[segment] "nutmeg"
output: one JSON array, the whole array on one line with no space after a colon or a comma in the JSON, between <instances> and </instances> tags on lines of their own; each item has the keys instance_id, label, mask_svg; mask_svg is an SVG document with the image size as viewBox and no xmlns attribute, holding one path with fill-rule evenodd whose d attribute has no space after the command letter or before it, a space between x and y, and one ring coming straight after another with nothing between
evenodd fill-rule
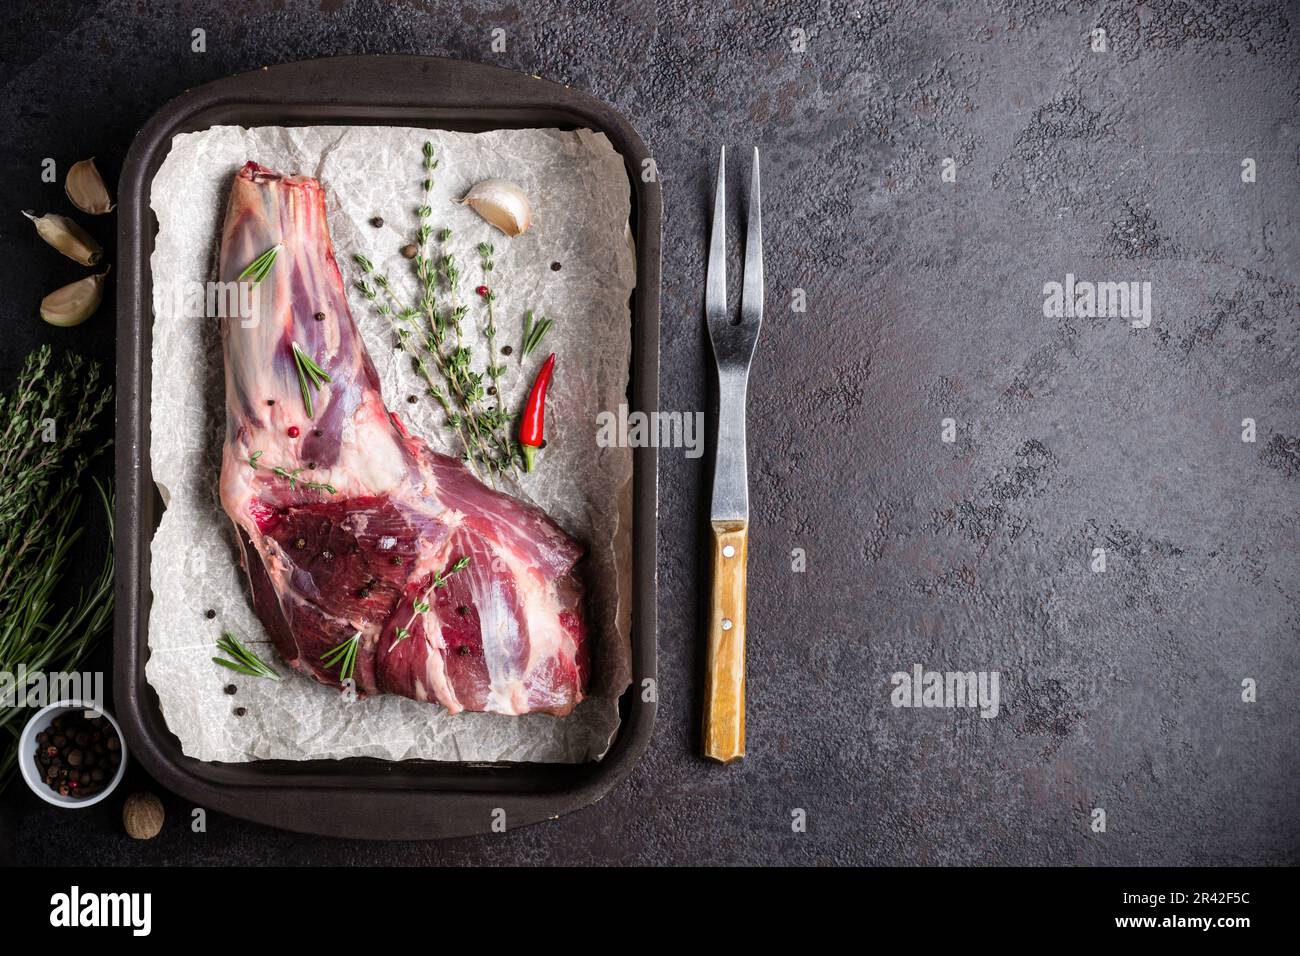
<instances>
[{"instance_id":1,"label":"nutmeg","mask_svg":"<svg viewBox=\"0 0 1300 956\"><path fill-rule=\"evenodd\" d=\"M127 834L134 839L145 840L154 838L161 830L164 820L164 808L159 798L154 793L138 792L128 796L123 808L123 822Z\"/></svg>"}]
</instances>

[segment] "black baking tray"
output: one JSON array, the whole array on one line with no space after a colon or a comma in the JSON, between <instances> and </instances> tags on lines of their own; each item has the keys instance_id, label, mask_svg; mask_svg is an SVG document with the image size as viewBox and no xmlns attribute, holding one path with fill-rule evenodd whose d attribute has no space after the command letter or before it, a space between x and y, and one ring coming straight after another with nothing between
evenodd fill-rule
<instances>
[{"instance_id":1,"label":"black baking tray","mask_svg":"<svg viewBox=\"0 0 1300 956\"><path fill-rule=\"evenodd\" d=\"M585 94L552 82L490 66L446 59L412 56L348 56L268 67L198 87L167 103L138 134L124 163L119 189L118 345L115 672L116 711L132 753L161 784L203 807L286 829L326 835L380 839L425 839L489 832L502 810L508 829L555 817L594 803L628 774L650 740L656 708L639 691L656 673L656 570L657 454L654 448L633 449L632 634L633 684L620 701L622 722L615 741L602 761L582 764L470 764L412 760L395 762L364 758L304 761L203 762L187 757L166 725L155 694L145 681L150 590L150 543L164 509L151 476L149 419L152 281L149 263L158 226L149 205L150 185L176 134L221 125L393 125L473 131L506 128L589 128L605 133L624 159L632 191L632 228L636 243L637 281L631 304L632 352L628 398L630 409L651 412L658 407L661 208L660 186L641 177L649 155L640 137L616 110Z\"/></svg>"}]
</instances>

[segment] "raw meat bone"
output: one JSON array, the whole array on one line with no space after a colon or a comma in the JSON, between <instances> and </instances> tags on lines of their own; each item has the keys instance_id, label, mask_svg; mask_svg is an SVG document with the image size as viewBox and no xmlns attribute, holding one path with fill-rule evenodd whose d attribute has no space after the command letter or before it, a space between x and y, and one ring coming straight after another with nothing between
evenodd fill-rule
<instances>
[{"instance_id":1,"label":"raw meat bone","mask_svg":"<svg viewBox=\"0 0 1300 956\"><path fill-rule=\"evenodd\" d=\"M341 663L330 652L358 634L353 679L358 695L390 693L441 704L449 710L566 714L583 698L591 666L582 611L583 587L573 568L583 550L540 510L481 484L458 460L436 453L409 432L383 402L377 374L352 317L328 233L324 190L315 179L285 176L249 161L234 177L222 238L219 279L230 283L269 248L280 247L254 298L254 315L221 319L226 371L227 425L220 485L221 502L236 529L255 610L286 663L326 684L341 685ZM321 371L301 383L294 345ZM308 417L302 389L309 389L313 417Z\"/></svg>"}]
</instances>

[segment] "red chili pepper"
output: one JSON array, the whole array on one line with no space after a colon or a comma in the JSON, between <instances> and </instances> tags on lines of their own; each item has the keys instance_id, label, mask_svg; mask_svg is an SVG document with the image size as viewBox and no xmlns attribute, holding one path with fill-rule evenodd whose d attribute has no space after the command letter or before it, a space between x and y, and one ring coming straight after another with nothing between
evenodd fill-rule
<instances>
[{"instance_id":1,"label":"red chili pepper","mask_svg":"<svg viewBox=\"0 0 1300 956\"><path fill-rule=\"evenodd\" d=\"M525 471L530 472L534 469L536 451L543 443L545 404L547 393L553 374L556 354L552 353L542 366L531 389L522 414L519 430L519 439L525 463Z\"/></svg>"}]
</instances>

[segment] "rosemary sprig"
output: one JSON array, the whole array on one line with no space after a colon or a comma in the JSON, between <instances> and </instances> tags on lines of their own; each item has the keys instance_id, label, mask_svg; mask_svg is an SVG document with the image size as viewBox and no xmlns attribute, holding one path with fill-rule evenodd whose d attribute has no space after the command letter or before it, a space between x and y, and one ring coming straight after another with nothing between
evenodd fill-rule
<instances>
[{"instance_id":1,"label":"rosemary sprig","mask_svg":"<svg viewBox=\"0 0 1300 956\"><path fill-rule=\"evenodd\" d=\"M237 281L241 281L251 276L254 285L260 284L270 272L282 247L282 244L276 244L255 258L237 277Z\"/></svg>"},{"instance_id":2,"label":"rosemary sprig","mask_svg":"<svg viewBox=\"0 0 1300 956\"><path fill-rule=\"evenodd\" d=\"M410 635L409 629L418 614L427 613L431 608L428 599L434 590L445 586L451 576L459 572L469 565L471 559L467 554L459 559L444 572L435 572L432 582L421 599L413 603L413 612L405 627L396 628L395 639L389 648L390 652L398 644L407 639Z\"/></svg>"},{"instance_id":3,"label":"rosemary sprig","mask_svg":"<svg viewBox=\"0 0 1300 956\"><path fill-rule=\"evenodd\" d=\"M218 651L231 659L212 657L213 662L236 672L250 676L267 678L278 681L282 678L251 650L246 647L231 632L224 632L217 643Z\"/></svg>"},{"instance_id":4,"label":"rosemary sprig","mask_svg":"<svg viewBox=\"0 0 1300 956\"><path fill-rule=\"evenodd\" d=\"M536 349L546 334L555 323L551 320L543 317L539 320L534 321L534 316L532 310L525 312L523 343L521 351L521 361Z\"/></svg>"},{"instance_id":5,"label":"rosemary sprig","mask_svg":"<svg viewBox=\"0 0 1300 956\"><path fill-rule=\"evenodd\" d=\"M318 389L324 384L332 381L329 375L309 356L294 342L291 346L300 386L301 394L308 419L315 417L312 399L312 389Z\"/></svg>"},{"instance_id":6,"label":"rosemary sprig","mask_svg":"<svg viewBox=\"0 0 1300 956\"><path fill-rule=\"evenodd\" d=\"M309 490L325 491L331 494L337 494L337 489L329 483L301 479L297 476L304 470L301 466L291 471L280 466L276 466L271 469L274 474L287 480L291 489L296 489L300 485Z\"/></svg>"},{"instance_id":7,"label":"rosemary sprig","mask_svg":"<svg viewBox=\"0 0 1300 956\"><path fill-rule=\"evenodd\" d=\"M362 633L358 632L351 637L327 651L321 658L322 665L327 669L339 668L339 678L341 682L352 679L354 675L357 653Z\"/></svg>"},{"instance_id":8,"label":"rosemary sprig","mask_svg":"<svg viewBox=\"0 0 1300 956\"><path fill-rule=\"evenodd\" d=\"M260 450L251 453L248 462L251 468L255 470L258 466L258 462L264 453Z\"/></svg>"}]
</instances>

